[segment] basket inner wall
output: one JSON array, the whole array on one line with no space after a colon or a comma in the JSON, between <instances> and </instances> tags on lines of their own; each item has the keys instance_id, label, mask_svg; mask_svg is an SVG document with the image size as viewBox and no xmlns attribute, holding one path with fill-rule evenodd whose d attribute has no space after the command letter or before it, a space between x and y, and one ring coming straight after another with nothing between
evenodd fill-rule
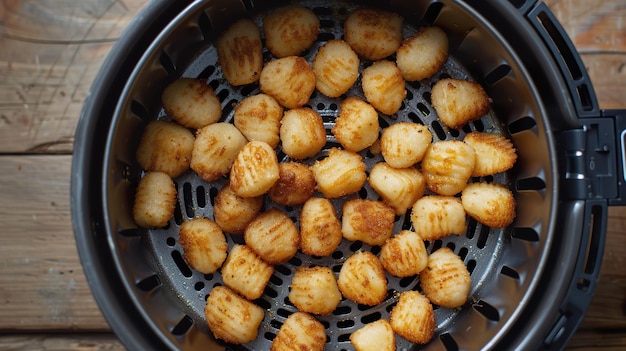
<instances>
[{"instance_id":1,"label":"basket inner wall","mask_svg":"<svg viewBox=\"0 0 626 351\"><path fill-rule=\"evenodd\" d=\"M380 116L381 127L404 120L428 125L436 140L461 139L469 131L492 131L510 135L518 151L518 163L511 172L476 181L492 181L508 185L514 191L518 205L518 217L511 228L496 230L469 220L467 234L427 243L429 253L442 246L448 246L463 259L473 277L470 299L464 307L455 310L436 308L436 337L424 349L476 349L495 341L514 320L532 286L533 277L540 269L548 232L552 202L551 163L539 101L522 66L483 20L466 8L451 2L420 3L400 7L406 16L404 32L405 37L415 32L421 25L434 24L442 27L450 37L450 58L443 70L431 79L407 85L407 99L396 116ZM212 217L212 200L226 180L208 183L201 180L191 171L176 179L179 200L175 216L166 228L155 230L141 230L133 223L131 212L134 189L143 172L134 160L134 152L144 125L152 119L167 119L160 103L160 93L169 82L180 77L202 77L213 87L223 106L223 121L231 121L235 104L245 97L259 92L258 86L231 87L222 76L211 41L219 29L216 13L223 13L221 6L209 2L191 6L157 38L136 69L119 104L108 143L107 173L103 175L110 242L124 285L154 333L172 347L182 349L224 349L223 345L211 338L203 313L205 301L212 287L222 282L219 274L205 275L190 269L182 258L182 249L177 241L179 225L185 220L200 216ZM313 258L299 253L285 265L277 266L263 297L255 302L267 310L257 341L247 345L251 350L267 349L283 321L296 309L287 299L290 277L295 268L306 265L328 265L338 274L342 262L357 250L372 250L376 254L380 248L344 241L334 254L325 258ZM490 114L460 130L450 130L439 123L430 102L430 87L443 76L480 81L494 101ZM348 339L350 333L367 323L388 316L401 291L419 288L419 279L415 277L401 279L388 276L389 296L382 305L371 308L344 300L332 315L318 318L327 328L328 346L336 350L352 349ZM301 1L317 13L322 23L320 38L303 56L310 61L324 41L341 37L343 19L356 4L340 2ZM306 161L310 163L324 156L329 147L338 146L330 133L342 97L333 100L315 92L308 106L318 111L325 121L328 145L318 156ZM396 219L394 232L410 228L409 213ZM383 158L364 151L362 156L369 167ZM377 198L373 190L366 186L355 196ZM297 224L298 208L281 207ZM418 348L399 337L399 349ZM359 82L346 96L362 96ZM227 236L230 245L242 241L242 237ZM234 2L235 12L246 10L246 6ZM343 198L333 201L339 215ZM260 27L260 19L266 9L262 9L254 17ZM279 160L287 158L278 150ZM265 61L272 58L266 51Z\"/></svg>"}]
</instances>

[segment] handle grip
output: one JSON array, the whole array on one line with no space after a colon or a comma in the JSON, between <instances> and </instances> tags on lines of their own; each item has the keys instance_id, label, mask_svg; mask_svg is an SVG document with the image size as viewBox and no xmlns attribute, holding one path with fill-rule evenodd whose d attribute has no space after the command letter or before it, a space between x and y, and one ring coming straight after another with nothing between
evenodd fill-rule
<instances>
[{"instance_id":1,"label":"handle grip","mask_svg":"<svg viewBox=\"0 0 626 351\"><path fill-rule=\"evenodd\" d=\"M567 83L570 95L575 105L576 111L579 117L592 117L600 115L599 107L591 81L579 55L576 49L564 29L545 3L538 3L535 7L531 8L526 15L528 20L534 27L551 52L561 71Z\"/></svg>"}]
</instances>

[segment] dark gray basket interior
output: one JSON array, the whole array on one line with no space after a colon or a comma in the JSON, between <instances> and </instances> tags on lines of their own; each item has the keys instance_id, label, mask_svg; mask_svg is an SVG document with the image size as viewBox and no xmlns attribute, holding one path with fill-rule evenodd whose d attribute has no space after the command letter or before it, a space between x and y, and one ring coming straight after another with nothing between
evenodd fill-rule
<instances>
[{"instance_id":1,"label":"dark gray basket interior","mask_svg":"<svg viewBox=\"0 0 626 351\"><path fill-rule=\"evenodd\" d=\"M541 101L525 68L503 39L480 15L469 8L451 1L430 2L397 3L397 10L405 16L405 37L415 32L421 25L434 24L443 28L450 37L450 58L443 70L430 80L407 84L408 95L400 111L395 116L380 116L381 127L405 119L429 126L436 140L461 139L469 131L494 131L510 135L518 151L518 162L512 171L476 181L492 181L505 184L514 191L518 205L518 217L509 229L491 229L469 219L467 234L427 243L429 252L446 245L463 259L471 273L472 285L469 303L458 309L436 308L436 337L426 346L416 346L398 337L399 349L453 350L489 348L503 338L528 304L528 297L537 287L537 276L545 269L546 253L551 242L555 202L553 149L544 120L545 113ZM244 97L258 93L258 85L233 88L222 77L212 40L229 21L250 12L259 25L264 10L235 1L193 3L162 31L136 66L119 102L108 139L102 183L108 242L125 289L153 332L171 347L186 350L221 350L225 345L212 339L204 318L203 306L212 287L222 282L219 274L205 275L190 269L182 258L182 250L177 241L180 223L196 216L212 217L212 200L226 181L204 182L191 171L176 179L179 197L175 216L166 228L155 230L140 229L134 224L130 211L136 185L143 173L134 160L135 148L145 124L152 119L167 119L160 103L161 90L170 82L180 77L205 77L223 103L223 121L231 121L234 105ZM325 258L313 258L299 253L285 265L277 266L263 297L255 302L267 310L257 341L245 346L254 350L267 349L284 319L296 309L287 299L290 277L296 267L304 265L326 265L338 273L342 262L356 250L371 249L376 253L378 249L344 240L334 254ZM436 114L430 103L430 87L443 76L475 80L483 84L493 101L491 114L459 130L450 130L436 121ZM387 316L401 291L419 288L418 277L400 279L388 276L390 292L384 303L372 309L344 299L332 315L317 318L327 326L328 349L350 350L349 334L364 324ZM356 4L341 2L300 1L319 15L322 24L320 40L303 55L310 60L324 40L341 38L343 18ZM315 92L309 104L323 116L328 131L332 128L341 98L332 99ZM409 214L397 218L395 232L410 227ZM364 150L362 154L369 167L383 159ZM377 198L376 193L367 186L354 196ZM282 207L297 222L299 208ZM327 147L318 157L323 157L328 148L337 145L329 131ZM347 95L362 95L358 83ZM334 202L339 215L343 198ZM230 244L243 239L227 235ZM266 51L265 60L272 58Z\"/></svg>"}]
</instances>

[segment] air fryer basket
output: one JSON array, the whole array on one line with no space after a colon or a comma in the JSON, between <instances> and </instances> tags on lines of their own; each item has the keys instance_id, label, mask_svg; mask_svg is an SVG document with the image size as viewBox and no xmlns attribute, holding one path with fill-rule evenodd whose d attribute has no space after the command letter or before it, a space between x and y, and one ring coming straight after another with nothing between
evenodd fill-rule
<instances>
[{"instance_id":1,"label":"air fryer basket","mask_svg":"<svg viewBox=\"0 0 626 351\"><path fill-rule=\"evenodd\" d=\"M495 131L511 136L519 155L515 169L483 180L505 184L514 191L518 215L511 228L493 230L470 219L467 234L427 243L429 252L446 245L462 258L472 275L471 299L459 309L436 308L436 337L427 345L413 345L398 337L398 349L454 350L562 348L584 314L596 284L603 247L607 204L621 204L619 177L624 178L616 152L622 144L615 131L622 124L623 112L600 111L588 78L576 53L545 5L531 1L469 2L447 1L392 1L384 6L405 15L405 38L423 25L434 24L444 29L450 38L450 60L434 78L407 85L408 96L397 115L380 117L382 127L404 119L429 126L436 140L462 139L469 131ZM223 103L223 121L231 121L235 104L245 97L259 92L258 85L231 87L222 76L213 42L219 32L235 19L247 16L257 21L272 8L258 1L151 2L115 47L95 83L78 126L72 178L72 210L78 248L91 288L108 322L129 349L219 350L230 347L214 340L205 322L203 308L210 289L221 282L220 274L204 275L187 267L177 240L180 223L198 216L212 217L212 200L225 181L206 183L190 171L175 179L179 196L175 215L166 228L145 231L134 224L131 213L134 190L142 173L133 156L144 125L152 119L167 119L159 100L165 85L180 77L205 77ZM284 319L297 309L287 300L291 274L299 265L329 265L337 274L342 262L357 250L378 250L362 244L344 241L331 257L313 258L299 253L287 263L277 267L262 297L255 302L267 311L256 341L242 348L266 351ZM457 131L440 124L430 103L430 89L437 80L447 76L479 81L493 100L491 113ZM420 288L417 277L400 279L388 276L390 293L383 304L370 308L344 299L333 314L317 318L327 327L328 349L352 350L348 336L366 323L387 317L401 291ZM320 39L303 56L310 60L324 41L341 37L343 20L350 10L362 4L341 1L303 0L298 2L313 10L321 19ZM319 111L329 132L341 100L314 93L308 105ZM395 232L411 226L407 215L396 219ZM361 153L369 167L382 158L366 151ZM354 196L377 198L367 186ZM281 207L297 223L297 208ZM336 144L328 131L328 144L318 157ZM358 84L346 95L362 95ZM229 245L242 240L228 235ZM334 201L340 210L342 199Z\"/></svg>"}]
</instances>

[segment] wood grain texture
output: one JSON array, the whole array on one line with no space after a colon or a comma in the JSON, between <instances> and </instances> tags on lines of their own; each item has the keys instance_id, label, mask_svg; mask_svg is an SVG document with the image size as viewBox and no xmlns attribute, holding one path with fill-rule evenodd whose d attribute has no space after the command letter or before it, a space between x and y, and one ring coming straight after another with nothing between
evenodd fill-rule
<instances>
[{"instance_id":1,"label":"wood grain texture","mask_svg":"<svg viewBox=\"0 0 626 351\"><path fill-rule=\"evenodd\" d=\"M0 350L123 350L122 346L112 334L96 332L109 330L91 294L76 253L69 208L69 183L73 134L84 99L100 66L113 44L147 0L1 0L0 6L0 93L0 224L3 229L0 233ZM572 39L590 75L601 108L610 109L626 108L626 6L624 0L546 0L548 4ZM600 280L591 305L579 329L568 345L568 350L626 350L626 207L610 209L607 238Z\"/></svg>"},{"instance_id":2,"label":"wood grain texture","mask_svg":"<svg viewBox=\"0 0 626 351\"><path fill-rule=\"evenodd\" d=\"M78 329L101 330L108 328L96 305L83 273L77 254L71 223L69 203L69 186L71 155L53 156L0 156L0 226L2 230L0 239L0 331L44 329Z\"/></svg>"},{"instance_id":3,"label":"wood grain texture","mask_svg":"<svg viewBox=\"0 0 626 351\"><path fill-rule=\"evenodd\" d=\"M83 1L61 0L6 0L0 2L0 54L0 109L0 153L48 153L71 152L74 131L85 98L102 62L116 40L147 0L95 0Z\"/></svg>"}]
</instances>

